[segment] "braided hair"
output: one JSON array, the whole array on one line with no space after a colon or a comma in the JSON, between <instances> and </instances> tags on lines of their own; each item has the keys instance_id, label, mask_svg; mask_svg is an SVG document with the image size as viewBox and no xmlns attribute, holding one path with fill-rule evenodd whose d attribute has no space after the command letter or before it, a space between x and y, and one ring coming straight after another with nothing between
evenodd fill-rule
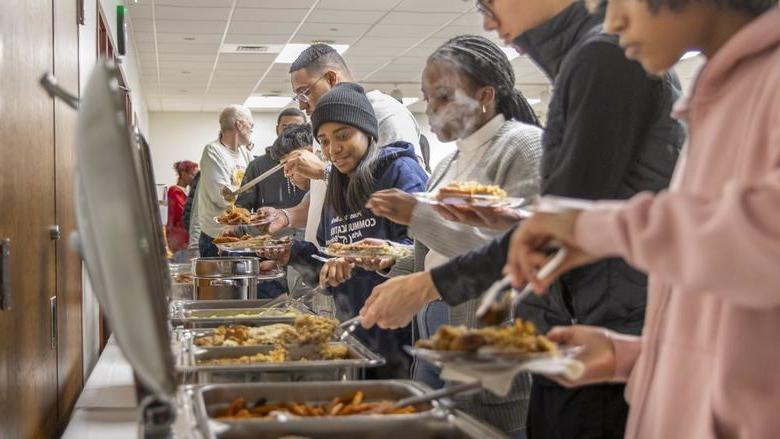
<instances>
[{"instance_id":1,"label":"braided hair","mask_svg":"<svg viewBox=\"0 0 780 439\"><path fill-rule=\"evenodd\" d=\"M490 86L495 89L496 111L504 115L507 120L513 119L528 124L540 126L539 120L525 98L515 87L515 78L512 66L505 53L495 44L486 38L474 35L462 35L450 39L429 56L428 61L441 60L450 62L464 74L477 86Z\"/></svg>"}]
</instances>

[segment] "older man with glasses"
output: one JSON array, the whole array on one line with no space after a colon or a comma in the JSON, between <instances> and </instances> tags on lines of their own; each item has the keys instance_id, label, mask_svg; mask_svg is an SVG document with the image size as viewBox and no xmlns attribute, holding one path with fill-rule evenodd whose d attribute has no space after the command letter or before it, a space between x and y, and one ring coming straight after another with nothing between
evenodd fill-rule
<instances>
[{"instance_id":1,"label":"older man with glasses","mask_svg":"<svg viewBox=\"0 0 780 439\"><path fill-rule=\"evenodd\" d=\"M205 146L200 163L201 170L195 210L198 223L201 229L199 241L199 252L202 257L218 256L218 251L212 240L221 232L221 227L214 219L229 205L221 193L223 186L236 187L240 185L246 169L253 157L250 153L252 132L254 127L253 117L249 109L239 105L230 105L222 111L219 118L220 128L219 138Z\"/></svg>"}]
</instances>

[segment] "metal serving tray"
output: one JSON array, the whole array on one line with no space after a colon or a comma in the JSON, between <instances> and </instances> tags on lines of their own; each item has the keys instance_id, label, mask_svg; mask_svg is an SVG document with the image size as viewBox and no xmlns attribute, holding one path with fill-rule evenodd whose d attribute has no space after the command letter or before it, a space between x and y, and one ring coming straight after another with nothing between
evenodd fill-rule
<instances>
[{"instance_id":1,"label":"metal serving tray","mask_svg":"<svg viewBox=\"0 0 780 439\"><path fill-rule=\"evenodd\" d=\"M504 437L501 433L458 411L449 409L437 401L420 407L421 411L413 414L391 415L357 415L341 417L288 418L283 421L275 419L214 420L217 413L237 398L241 397L250 402L263 398L269 402L294 402L321 403L362 390L366 401L381 399L396 400L411 396L420 395L431 390L423 385L409 381L392 380L387 381L337 382L316 382L298 383L294 386L278 383L233 384L200 386L193 389L193 404L200 429L205 436L211 438L274 438L286 436L295 436L311 438L340 438L349 437L395 439L401 431L406 437L423 438L495 438Z\"/></svg>"},{"instance_id":2,"label":"metal serving tray","mask_svg":"<svg viewBox=\"0 0 780 439\"><path fill-rule=\"evenodd\" d=\"M228 317L212 318L207 316L213 314L224 314L239 313L243 311L256 311L263 308L272 299L259 299L255 300L212 300L190 301L176 301L171 303L170 310L171 324L185 328L213 328L223 325L243 324L249 326L253 326L277 323L292 323L296 316L285 316L275 315L252 317ZM313 314L313 311L300 302L292 299L279 305L280 309L292 309L302 314Z\"/></svg>"},{"instance_id":3,"label":"metal serving tray","mask_svg":"<svg viewBox=\"0 0 780 439\"><path fill-rule=\"evenodd\" d=\"M275 363L260 363L217 365L209 365L197 364L201 361L220 358L235 358L269 352L273 349L272 345L239 346L231 347L199 347L192 344L193 337L207 333L206 328L197 330L179 331L180 350L177 356L177 371L180 383L189 383L193 384L237 382L261 382L332 381L355 380L363 378L365 368L382 366L386 360L380 355L371 351L356 338L351 336L342 342L331 342L346 344L351 358L340 360L312 360L290 361ZM310 358L314 356L315 350L314 345L287 345L289 353L293 358Z\"/></svg>"}]
</instances>

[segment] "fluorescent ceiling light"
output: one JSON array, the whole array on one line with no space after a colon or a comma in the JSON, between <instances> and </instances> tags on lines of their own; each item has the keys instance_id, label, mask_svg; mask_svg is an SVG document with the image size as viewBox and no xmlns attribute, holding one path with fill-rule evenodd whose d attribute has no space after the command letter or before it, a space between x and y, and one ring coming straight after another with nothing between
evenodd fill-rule
<instances>
[{"instance_id":1,"label":"fluorescent ceiling light","mask_svg":"<svg viewBox=\"0 0 780 439\"><path fill-rule=\"evenodd\" d=\"M520 55L517 51L517 50L511 47L501 47L501 49L505 54L508 58L511 61L520 56Z\"/></svg>"},{"instance_id":2,"label":"fluorescent ceiling light","mask_svg":"<svg viewBox=\"0 0 780 439\"><path fill-rule=\"evenodd\" d=\"M290 97L280 96L249 96L244 103L244 106L251 109L275 108L283 108L292 103L292 99Z\"/></svg>"},{"instance_id":3,"label":"fluorescent ceiling light","mask_svg":"<svg viewBox=\"0 0 780 439\"><path fill-rule=\"evenodd\" d=\"M542 102L541 99L531 98L529 99L527 99L528 104L531 105L536 105L541 103Z\"/></svg>"},{"instance_id":4,"label":"fluorescent ceiling light","mask_svg":"<svg viewBox=\"0 0 780 439\"><path fill-rule=\"evenodd\" d=\"M692 58L697 56L701 54L700 53L699 51L688 51L690 52L686 52L680 59L681 61L684 60Z\"/></svg>"},{"instance_id":5,"label":"fluorescent ceiling light","mask_svg":"<svg viewBox=\"0 0 780 439\"><path fill-rule=\"evenodd\" d=\"M408 106L412 105L419 101L420 99L416 97L408 97L410 98L405 97L403 98L402 99L403 105Z\"/></svg>"},{"instance_id":6,"label":"fluorescent ceiling light","mask_svg":"<svg viewBox=\"0 0 780 439\"><path fill-rule=\"evenodd\" d=\"M310 46L310 44L287 44L281 51L275 60L274 63L290 64L295 61L303 50ZM332 44L331 46L341 55L349 48L349 45Z\"/></svg>"}]
</instances>

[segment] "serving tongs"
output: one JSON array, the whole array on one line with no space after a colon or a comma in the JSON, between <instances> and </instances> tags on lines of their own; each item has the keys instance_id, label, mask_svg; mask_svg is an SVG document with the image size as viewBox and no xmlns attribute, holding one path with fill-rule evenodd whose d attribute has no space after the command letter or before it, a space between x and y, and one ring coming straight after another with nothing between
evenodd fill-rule
<instances>
[{"instance_id":1,"label":"serving tongs","mask_svg":"<svg viewBox=\"0 0 780 439\"><path fill-rule=\"evenodd\" d=\"M381 414L392 410L409 406L416 406L420 404L429 402L443 398L479 389L483 386L480 381L471 381L473 382L462 383L449 386L420 395L417 395L401 399L391 404L381 405L365 413L368 414Z\"/></svg>"},{"instance_id":2,"label":"serving tongs","mask_svg":"<svg viewBox=\"0 0 780 439\"><path fill-rule=\"evenodd\" d=\"M321 286L318 286L310 290L297 297L291 297L284 294L277 297L268 302L261 307L264 309L269 309L281 307L291 301L300 303L304 303L304 300L310 298L314 297L318 293L322 294L326 294Z\"/></svg>"},{"instance_id":3,"label":"serving tongs","mask_svg":"<svg viewBox=\"0 0 780 439\"><path fill-rule=\"evenodd\" d=\"M355 331L360 324L361 316L359 315L350 319L346 320L337 327L343 330L343 331L339 338L340 341L343 341Z\"/></svg>"},{"instance_id":4,"label":"serving tongs","mask_svg":"<svg viewBox=\"0 0 780 439\"><path fill-rule=\"evenodd\" d=\"M258 184L280 170L284 167L284 162L280 162L280 163L247 183L234 191L227 186L222 186L221 193L224 199L229 202L234 202L239 194L244 192Z\"/></svg>"},{"instance_id":5,"label":"serving tongs","mask_svg":"<svg viewBox=\"0 0 780 439\"><path fill-rule=\"evenodd\" d=\"M511 311L529 295L533 292L533 286L529 283L519 292L512 288L510 294L505 294L499 298L501 293L511 288L511 276L508 275L503 278L492 285L484 295L476 312L476 317L483 323L487 325L495 325L505 321L511 316ZM561 247L539 271L538 278L544 278L548 276L559 267L566 257L568 252L566 248Z\"/></svg>"}]
</instances>

